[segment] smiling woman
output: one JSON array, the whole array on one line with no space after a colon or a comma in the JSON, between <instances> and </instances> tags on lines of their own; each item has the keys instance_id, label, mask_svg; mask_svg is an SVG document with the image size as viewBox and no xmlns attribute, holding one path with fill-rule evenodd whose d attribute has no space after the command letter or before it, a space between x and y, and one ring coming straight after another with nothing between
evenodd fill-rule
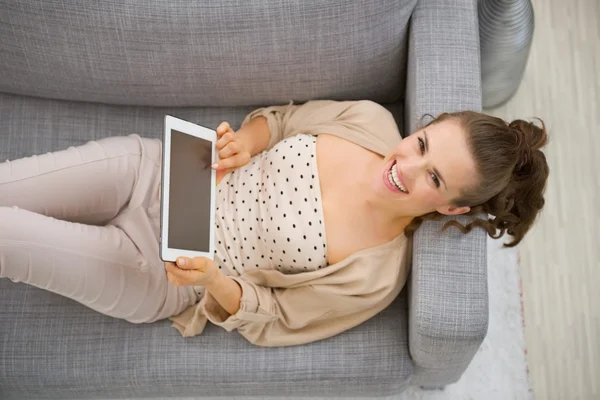
<instances>
[{"instance_id":1,"label":"smiling woman","mask_svg":"<svg viewBox=\"0 0 600 400\"><path fill-rule=\"evenodd\" d=\"M543 192L549 168L540 149L546 142L545 130L522 120L508 124L499 119L470 111L443 115L403 140L391 113L371 101L313 101L305 104L267 107L250 112L237 132L226 122L217 127L219 162L214 166L218 175L214 260L200 258L164 265L158 256L158 245L161 142L136 136L103 139L75 148L0 164L0 275L70 297L102 313L137 323L171 318L183 336L200 334L208 320L229 331L236 330L256 345L273 346L301 344L330 337L360 324L386 308L403 289L410 267L408 238L424 219L481 211L493 214L493 219L476 221L461 230L482 226L494 237L513 234L513 245L523 238L543 204Z\"/></svg>"},{"instance_id":2,"label":"smiling woman","mask_svg":"<svg viewBox=\"0 0 600 400\"><path fill-rule=\"evenodd\" d=\"M400 142L386 158L385 162L390 166L386 169L384 183L394 193L403 193L407 196L394 196L389 207L396 209L398 216L410 218L416 217L434 211L446 215L462 214L469 211L469 207L458 207L451 201L460 195L461 190L476 183L477 169L467 142L466 134L460 125L455 121L445 121L432 125L409 136Z\"/></svg>"},{"instance_id":3,"label":"smiling woman","mask_svg":"<svg viewBox=\"0 0 600 400\"><path fill-rule=\"evenodd\" d=\"M511 247L519 243L530 228L544 205L544 193L549 171L545 155L541 150L547 143L548 139L544 123L540 119L541 127L523 120L518 120L508 123L499 118L470 111L444 113L416 133L419 143L419 150L423 157L429 152L433 183L442 176L433 165L438 165L440 169L457 190L447 189L449 205L419 214L407 228L407 232L413 232L423 220L438 218L442 214L449 215L463 213L477 214L483 212L493 216L487 220L478 219L465 227L455 222L450 222L445 226L455 226L465 233L477 226L484 228L493 238L499 238L506 232L514 238L507 246ZM442 154L431 152L429 144L428 132L432 143L436 137L435 145L442 148Z\"/></svg>"}]
</instances>

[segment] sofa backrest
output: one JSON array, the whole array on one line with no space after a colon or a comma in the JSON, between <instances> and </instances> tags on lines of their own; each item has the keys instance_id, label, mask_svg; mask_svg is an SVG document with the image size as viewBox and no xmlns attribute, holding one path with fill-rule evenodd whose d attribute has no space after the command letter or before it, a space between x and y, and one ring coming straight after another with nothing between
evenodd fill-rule
<instances>
[{"instance_id":1,"label":"sofa backrest","mask_svg":"<svg viewBox=\"0 0 600 400\"><path fill-rule=\"evenodd\" d=\"M400 99L404 89L408 23L417 0L218 0L110 0L100 1L78 0L0 0L0 92L60 99L120 104L168 106L223 106L275 104L321 98L336 99L370 99L384 103Z\"/></svg>"}]
</instances>

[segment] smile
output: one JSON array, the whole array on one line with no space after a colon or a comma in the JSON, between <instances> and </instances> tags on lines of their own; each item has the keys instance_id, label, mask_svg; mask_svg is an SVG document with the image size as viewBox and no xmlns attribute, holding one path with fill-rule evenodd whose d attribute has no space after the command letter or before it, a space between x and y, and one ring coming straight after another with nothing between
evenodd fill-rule
<instances>
[{"instance_id":1,"label":"smile","mask_svg":"<svg viewBox=\"0 0 600 400\"><path fill-rule=\"evenodd\" d=\"M396 192L401 192L407 194L409 193L402 181L398 176L397 165L395 161L394 161L391 166L386 172L384 177L384 181L389 188Z\"/></svg>"}]
</instances>

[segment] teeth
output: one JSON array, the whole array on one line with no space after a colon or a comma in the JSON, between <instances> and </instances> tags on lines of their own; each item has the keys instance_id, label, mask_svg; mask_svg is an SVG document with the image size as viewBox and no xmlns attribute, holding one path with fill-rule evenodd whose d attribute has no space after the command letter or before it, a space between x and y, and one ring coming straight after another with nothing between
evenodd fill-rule
<instances>
[{"instance_id":1,"label":"teeth","mask_svg":"<svg viewBox=\"0 0 600 400\"><path fill-rule=\"evenodd\" d=\"M394 164L391 169L388 178L390 182L394 185L400 190L405 193L408 193L407 189L403 186L398 177L397 168L396 169L396 164Z\"/></svg>"},{"instance_id":2,"label":"teeth","mask_svg":"<svg viewBox=\"0 0 600 400\"><path fill-rule=\"evenodd\" d=\"M398 188L399 189L393 180L391 172L388 175L388 180L392 186L394 186Z\"/></svg>"}]
</instances>

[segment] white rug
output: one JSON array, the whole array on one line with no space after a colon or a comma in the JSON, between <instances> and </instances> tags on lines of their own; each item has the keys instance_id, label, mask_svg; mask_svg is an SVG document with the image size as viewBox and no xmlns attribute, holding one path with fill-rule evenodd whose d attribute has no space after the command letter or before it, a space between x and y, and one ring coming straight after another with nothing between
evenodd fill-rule
<instances>
[{"instance_id":1,"label":"white rug","mask_svg":"<svg viewBox=\"0 0 600 400\"><path fill-rule=\"evenodd\" d=\"M520 400L533 398L528 380L522 319L521 290L518 256L518 249L503 248L500 241L488 239L488 249L490 317L488 333L481 347L463 376L456 384L450 385L441 391L425 391L411 387L401 395L387 398L397 400L477 400L481 399L494 400Z\"/></svg>"}]
</instances>

